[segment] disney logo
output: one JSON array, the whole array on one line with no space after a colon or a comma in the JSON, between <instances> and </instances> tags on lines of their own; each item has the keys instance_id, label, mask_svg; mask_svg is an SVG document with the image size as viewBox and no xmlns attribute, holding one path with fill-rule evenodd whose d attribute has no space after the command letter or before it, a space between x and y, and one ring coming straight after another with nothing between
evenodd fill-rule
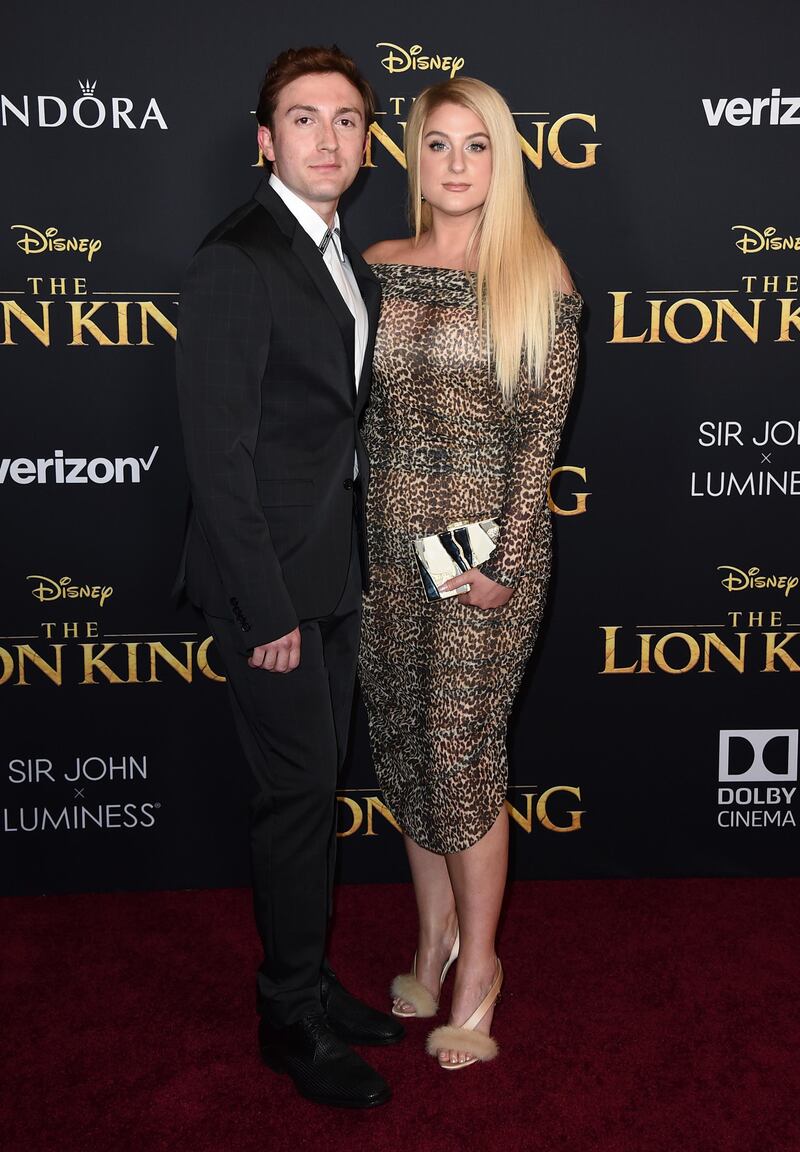
<instances>
[{"instance_id":1,"label":"disney logo","mask_svg":"<svg viewBox=\"0 0 800 1152\"><path fill-rule=\"evenodd\" d=\"M63 599L87 599L98 600L101 608L113 592L113 586L87 585L78 585L71 583L71 576L64 576L57 580L38 575L29 575L25 579L39 581L39 584L32 589L32 595L41 602L48 602Z\"/></svg>"},{"instance_id":2,"label":"disney logo","mask_svg":"<svg viewBox=\"0 0 800 1152\"><path fill-rule=\"evenodd\" d=\"M24 230L24 235L16 242L16 246L22 250L26 255L56 252L78 252L85 255L90 263L93 257L102 247L102 241L98 239L71 237L59 237L57 228L53 227L46 228L43 232L30 226L16 224L11 226L11 230Z\"/></svg>"},{"instance_id":3,"label":"disney logo","mask_svg":"<svg viewBox=\"0 0 800 1152\"><path fill-rule=\"evenodd\" d=\"M388 55L381 60L381 64L391 73L401 73L409 70L434 71L447 71L452 79L464 65L464 58L451 55L422 55L422 45L414 44L408 49L386 42L380 42L375 46L389 49Z\"/></svg>"},{"instance_id":4,"label":"disney logo","mask_svg":"<svg viewBox=\"0 0 800 1152\"><path fill-rule=\"evenodd\" d=\"M728 573L722 579L721 584L730 592L758 589L773 588L782 590L786 598L798 585L800 579L796 576L761 575L761 570L757 567L752 567L745 571L732 566L724 565L716 569Z\"/></svg>"},{"instance_id":5,"label":"disney logo","mask_svg":"<svg viewBox=\"0 0 800 1152\"><path fill-rule=\"evenodd\" d=\"M788 237L778 237L776 227L767 227L762 233L753 227L741 226L732 226L731 231L741 231L745 234L734 242L741 252L748 254L763 251L778 251L783 250L800 251L800 236Z\"/></svg>"}]
</instances>

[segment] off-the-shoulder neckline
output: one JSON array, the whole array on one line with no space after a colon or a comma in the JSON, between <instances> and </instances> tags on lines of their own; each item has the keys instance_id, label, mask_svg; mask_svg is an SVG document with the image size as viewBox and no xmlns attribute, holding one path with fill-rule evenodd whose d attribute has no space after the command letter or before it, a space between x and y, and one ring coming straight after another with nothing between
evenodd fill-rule
<instances>
[{"instance_id":1,"label":"off-the-shoulder neckline","mask_svg":"<svg viewBox=\"0 0 800 1152\"><path fill-rule=\"evenodd\" d=\"M470 278L475 277L477 272L443 266L434 266L395 261L377 261L367 266L371 268L388 268L417 269L435 272L450 272L463 277ZM559 289L556 294L568 298L581 299L578 292L564 292Z\"/></svg>"},{"instance_id":2,"label":"off-the-shoulder neckline","mask_svg":"<svg viewBox=\"0 0 800 1152\"><path fill-rule=\"evenodd\" d=\"M466 271L462 269L443 266L434 266L395 261L377 261L369 265L371 267L386 267L409 268L416 268L433 271L446 271L455 272L462 275L472 276L476 274L474 271Z\"/></svg>"}]
</instances>

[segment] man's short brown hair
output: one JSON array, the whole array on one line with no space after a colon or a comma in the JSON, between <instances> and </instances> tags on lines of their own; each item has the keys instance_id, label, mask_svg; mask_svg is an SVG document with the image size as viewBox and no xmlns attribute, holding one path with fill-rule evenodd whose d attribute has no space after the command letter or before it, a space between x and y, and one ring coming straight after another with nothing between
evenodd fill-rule
<instances>
[{"instance_id":1,"label":"man's short brown hair","mask_svg":"<svg viewBox=\"0 0 800 1152\"><path fill-rule=\"evenodd\" d=\"M258 123L273 130L272 120L281 90L294 80L309 73L340 73L356 88L363 100L365 115L365 133L374 118L375 110L375 97L369 82L364 78L353 60L335 45L329 47L311 46L285 50L269 66L261 89L257 109Z\"/></svg>"}]
</instances>

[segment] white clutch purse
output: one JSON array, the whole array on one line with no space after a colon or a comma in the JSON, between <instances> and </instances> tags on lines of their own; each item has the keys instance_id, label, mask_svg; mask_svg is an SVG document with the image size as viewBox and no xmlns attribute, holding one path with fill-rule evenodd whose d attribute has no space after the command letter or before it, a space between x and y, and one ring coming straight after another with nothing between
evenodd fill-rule
<instances>
[{"instance_id":1,"label":"white clutch purse","mask_svg":"<svg viewBox=\"0 0 800 1152\"><path fill-rule=\"evenodd\" d=\"M492 518L473 523L456 523L449 525L444 532L413 539L414 555L426 598L431 601L448 598L470 590L469 583L445 593L439 590L439 585L462 572L478 566L487 560L494 548L499 531L499 524Z\"/></svg>"}]
</instances>

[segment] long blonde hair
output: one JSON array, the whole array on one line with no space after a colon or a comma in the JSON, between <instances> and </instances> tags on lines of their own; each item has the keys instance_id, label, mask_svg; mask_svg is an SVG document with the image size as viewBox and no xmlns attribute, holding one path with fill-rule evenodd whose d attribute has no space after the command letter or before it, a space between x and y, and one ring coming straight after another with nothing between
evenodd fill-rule
<instances>
[{"instance_id":1,"label":"long blonde hair","mask_svg":"<svg viewBox=\"0 0 800 1152\"><path fill-rule=\"evenodd\" d=\"M455 103L472 111L485 125L492 151L492 173L488 194L467 248L467 261L476 254L478 322L484 336L487 356L506 404L512 404L519 384L521 367L536 386L541 386L555 326L555 295L561 279L559 255L539 222L525 182L518 134L508 105L496 90L475 78L457 77L426 89L416 98L407 122L405 145L409 184L409 218L416 242L431 227L432 209L422 198L420 183L420 160L424 125L431 112L444 103Z\"/></svg>"}]
</instances>

